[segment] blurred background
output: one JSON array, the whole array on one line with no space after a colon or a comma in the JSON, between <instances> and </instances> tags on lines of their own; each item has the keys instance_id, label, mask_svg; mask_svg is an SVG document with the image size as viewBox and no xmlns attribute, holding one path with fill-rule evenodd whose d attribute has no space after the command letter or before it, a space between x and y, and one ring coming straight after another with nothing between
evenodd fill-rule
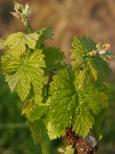
<instances>
[{"instance_id":1,"label":"blurred background","mask_svg":"<svg viewBox=\"0 0 115 154\"><path fill-rule=\"evenodd\" d=\"M31 25L34 30L39 29L45 27L53 27L54 32L55 36L54 35L54 40L48 41L48 44L60 47L63 51L68 50L71 46L71 41L74 36L83 35L87 35L99 42L99 41L111 44L111 49L115 55L115 0L80 0L18 0L16 1L24 4L28 2L32 9ZM1 71L0 73L0 154L41 154L41 150L40 147L34 145L32 138L28 129L25 124L25 119L20 115L21 107L21 103L15 93L11 95L6 83L5 83ZM115 154L115 111L114 113L115 107L115 61L111 61L110 67L112 68L113 74L110 78L111 90L111 98L110 107L108 110L105 121L103 125L104 137L99 147L98 154ZM14 18L8 13L13 11L13 0L0 0L0 37L5 36L11 33L24 30L22 24Z\"/></svg>"}]
</instances>

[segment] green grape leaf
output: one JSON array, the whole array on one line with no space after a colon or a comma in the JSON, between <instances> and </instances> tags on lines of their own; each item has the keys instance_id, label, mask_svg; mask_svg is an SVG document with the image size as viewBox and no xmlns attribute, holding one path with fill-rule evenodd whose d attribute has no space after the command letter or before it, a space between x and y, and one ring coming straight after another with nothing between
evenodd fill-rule
<instances>
[{"instance_id":1,"label":"green grape leaf","mask_svg":"<svg viewBox=\"0 0 115 154\"><path fill-rule=\"evenodd\" d=\"M4 55L3 55L1 59L2 59L2 67L5 69L3 69L6 74L10 74L11 75L15 73L20 64L20 58L18 58L14 56L9 52L10 53L8 53Z\"/></svg>"},{"instance_id":2,"label":"green grape leaf","mask_svg":"<svg viewBox=\"0 0 115 154\"><path fill-rule=\"evenodd\" d=\"M96 43L88 37L77 37L75 38L74 39L72 43L72 48L71 53L72 65L73 69L77 70L77 74L79 83L79 86L84 88L88 86L87 85L91 79L92 82L93 81L97 80L97 71L94 65L89 64L90 57L88 60L88 53L92 51L92 50L96 50Z\"/></svg>"},{"instance_id":3,"label":"green grape leaf","mask_svg":"<svg viewBox=\"0 0 115 154\"><path fill-rule=\"evenodd\" d=\"M57 139L59 136L60 138L60 132L59 134L58 130L55 129L55 127L51 121L49 119L49 123L47 125L48 135L51 141L52 140Z\"/></svg>"},{"instance_id":4,"label":"green grape leaf","mask_svg":"<svg viewBox=\"0 0 115 154\"><path fill-rule=\"evenodd\" d=\"M19 76L19 72L14 73L16 74L10 75L5 74L5 79L8 84L9 87L11 92L13 92L14 91L19 80L20 74Z\"/></svg>"},{"instance_id":5,"label":"green grape leaf","mask_svg":"<svg viewBox=\"0 0 115 154\"><path fill-rule=\"evenodd\" d=\"M91 111L94 115L98 115L102 110L107 108L108 106L109 98L107 92L108 91L104 88L100 88L102 89L95 87L97 86L87 86L89 87L85 88L85 90L82 90L78 89L78 91L79 103L84 105L88 111Z\"/></svg>"},{"instance_id":6,"label":"green grape leaf","mask_svg":"<svg viewBox=\"0 0 115 154\"><path fill-rule=\"evenodd\" d=\"M30 83L30 78L26 72L24 70L24 73L21 69L21 71L18 71L19 75L18 77L19 77L16 88L17 92L23 102L28 96L31 88Z\"/></svg>"},{"instance_id":7,"label":"green grape leaf","mask_svg":"<svg viewBox=\"0 0 115 154\"><path fill-rule=\"evenodd\" d=\"M45 54L46 68L46 73L48 73L52 71L54 71L58 69L60 69L64 67L63 62L64 58L64 54L60 49L52 47L47 47L49 48L45 48L43 51L44 55Z\"/></svg>"},{"instance_id":8,"label":"green grape leaf","mask_svg":"<svg viewBox=\"0 0 115 154\"><path fill-rule=\"evenodd\" d=\"M69 146L67 146L65 150L64 154L74 154L74 147L73 149L71 145Z\"/></svg>"},{"instance_id":9,"label":"green grape leaf","mask_svg":"<svg viewBox=\"0 0 115 154\"><path fill-rule=\"evenodd\" d=\"M93 40L88 37L84 36L85 37L75 37L72 43L72 46L75 51L75 52L82 53L80 54L85 53L86 53L93 50L94 49L96 49L96 44Z\"/></svg>"},{"instance_id":10,"label":"green grape leaf","mask_svg":"<svg viewBox=\"0 0 115 154\"><path fill-rule=\"evenodd\" d=\"M2 64L4 72L6 76L6 80L8 83L8 84L12 91L15 89L17 89L16 90L22 101L23 101L26 99L30 92L31 88L32 88L35 95L35 100L38 100L35 102L41 102L42 100L42 90L44 79L44 72L43 68L45 68L44 55L43 55L41 50L37 50L37 49L33 52L35 53L31 53L24 56L26 57L21 57L17 66L17 63L15 63L16 59L15 59L13 63L12 59L12 55L10 60L9 55L10 53L5 54L7 55L2 56ZM10 73L10 69L11 67L11 71ZM14 56L13 59L15 58Z\"/></svg>"},{"instance_id":11,"label":"green grape leaf","mask_svg":"<svg viewBox=\"0 0 115 154\"><path fill-rule=\"evenodd\" d=\"M39 39L39 35L37 33L34 33L26 35L26 43L30 49L35 49L36 45L36 41Z\"/></svg>"},{"instance_id":12,"label":"green grape leaf","mask_svg":"<svg viewBox=\"0 0 115 154\"><path fill-rule=\"evenodd\" d=\"M78 70L77 73L77 82L78 88L86 89L85 88L90 84L88 83L94 82L91 71L88 69L87 65L86 65L83 70Z\"/></svg>"},{"instance_id":13,"label":"green grape leaf","mask_svg":"<svg viewBox=\"0 0 115 154\"><path fill-rule=\"evenodd\" d=\"M28 120L29 121L33 122L33 121L41 119L47 112L48 110L48 106L42 103L40 104L36 104L31 101L29 102L27 102L24 107L22 111L22 114L26 114L25 115Z\"/></svg>"},{"instance_id":14,"label":"green grape leaf","mask_svg":"<svg viewBox=\"0 0 115 154\"><path fill-rule=\"evenodd\" d=\"M6 52L7 51L13 53L11 54L17 57L19 57L23 55L24 54L25 54L27 48L25 47L27 46L31 49L35 49L36 43L36 42L39 38L39 35L37 33L27 34L27 35L21 32L17 32L19 33L10 34L12 35L8 36L4 42L4 44L7 48Z\"/></svg>"},{"instance_id":15,"label":"green grape leaf","mask_svg":"<svg viewBox=\"0 0 115 154\"><path fill-rule=\"evenodd\" d=\"M95 56L92 60L91 64L89 64L90 66L93 65L91 66L96 68L94 69L96 69L98 73L98 78L100 79L104 79L102 80L106 79L107 79L107 78L111 73L111 69L110 69L108 64L101 56L97 55L98 56Z\"/></svg>"},{"instance_id":16,"label":"green grape leaf","mask_svg":"<svg viewBox=\"0 0 115 154\"><path fill-rule=\"evenodd\" d=\"M88 37L75 37L73 40L72 44L71 57L73 61L72 62L73 68L80 67L84 60L84 57L87 56L88 52L91 52L92 50L96 50L96 43Z\"/></svg>"},{"instance_id":17,"label":"green grape leaf","mask_svg":"<svg viewBox=\"0 0 115 154\"><path fill-rule=\"evenodd\" d=\"M109 97L107 93L107 90L103 89L105 88L100 89L94 86L91 86L87 88L87 93L85 89L84 95L85 95L86 93L86 97L85 96L83 97L86 98L86 102L87 102L87 106L89 109L90 110L91 110L94 115L98 115L102 110L107 108L108 107ZM85 99L83 100L85 101Z\"/></svg>"},{"instance_id":18,"label":"green grape leaf","mask_svg":"<svg viewBox=\"0 0 115 154\"><path fill-rule=\"evenodd\" d=\"M78 37L74 39L72 45L73 49L71 51L72 65L73 69L77 71L78 80L79 82L79 86L80 86L85 89L88 86L89 82L93 82L91 83L97 82L95 81L102 79L100 80L105 80L111 72L111 71L107 63L98 52L96 45L96 43L89 38L87 37Z\"/></svg>"},{"instance_id":19,"label":"green grape leaf","mask_svg":"<svg viewBox=\"0 0 115 154\"><path fill-rule=\"evenodd\" d=\"M99 74L99 73L96 68L95 64L93 62L89 61L88 64L87 68L88 66L88 72L89 70L90 74L94 80L95 81L97 81ZM87 75L88 75L88 74L87 73Z\"/></svg>"},{"instance_id":20,"label":"green grape leaf","mask_svg":"<svg viewBox=\"0 0 115 154\"><path fill-rule=\"evenodd\" d=\"M72 126L73 130L78 134L82 136L86 136L91 130L94 124L95 115L96 116L98 116L102 111L108 107L108 103L109 99L107 91L106 86L100 83L101 87L99 87L96 85L90 85L90 81L88 86L84 89L83 89L76 87L77 88L78 96L79 103L77 109L76 107L76 112L73 119Z\"/></svg>"},{"instance_id":21,"label":"green grape leaf","mask_svg":"<svg viewBox=\"0 0 115 154\"><path fill-rule=\"evenodd\" d=\"M100 57L99 56L97 60L97 55L96 57L92 59L88 59L86 63L85 61L83 65L82 63L82 69L78 69L77 72L77 77L79 86L85 89L89 84L89 82L95 83L98 80L104 80L109 76L111 72L110 68L109 68L107 63Z\"/></svg>"},{"instance_id":22,"label":"green grape leaf","mask_svg":"<svg viewBox=\"0 0 115 154\"><path fill-rule=\"evenodd\" d=\"M48 39L52 39L53 37L53 35L52 28L48 27L47 28L43 28L40 30L36 32L38 33L40 37L39 36L39 40L41 43Z\"/></svg>"},{"instance_id":23,"label":"green grape leaf","mask_svg":"<svg viewBox=\"0 0 115 154\"><path fill-rule=\"evenodd\" d=\"M82 105L80 105L76 110L76 112L74 116L72 124L73 124L72 127L73 131L75 131L77 135L78 133L80 136L84 136L85 137L90 131L91 130L94 123L94 118L90 112L86 110L88 109L84 106Z\"/></svg>"},{"instance_id":24,"label":"green grape leaf","mask_svg":"<svg viewBox=\"0 0 115 154\"><path fill-rule=\"evenodd\" d=\"M101 88L99 88L95 85L90 85L91 82L89 82L89 86L87 86L85 90L77 86L75 81L76 79L72 72L67 73L69 72L66 70L61 70L58 74L53 77L53 80L50 85L49 96L48 103L50 107L50 112L49 110L50 118L50 122L47 127L50 139L54 139L61 136L64 133L65 129L72 126L74 131L78 134L82 136L84 136L88 134L92 128L94 123L94 116L98 115L103 109L107 108L108 104L108 96L106 92L106 89L102 88L103 86L102 84Z\"/></svg>"},{"instance_id":25,"label":"green grape leaf","mask_svg":"<svg viewBox=\"0 0 115 154\"><path fill-rule=\"evenodd\" d=\"M58 131L58 135L60 135L60 136L64 134L66 128L70 126L71 124L72 117L78 104L78 100L76 90L73 83L72 84L73 76L72 72L69 73L67 70L61 70L58 74L54 76L53 80L50 85L49 96L50 94L50 99L48 103L49 103L50 109L49 113L51 116L51 123L52 123L55 130Z\"/></svg>"}]
</instances>

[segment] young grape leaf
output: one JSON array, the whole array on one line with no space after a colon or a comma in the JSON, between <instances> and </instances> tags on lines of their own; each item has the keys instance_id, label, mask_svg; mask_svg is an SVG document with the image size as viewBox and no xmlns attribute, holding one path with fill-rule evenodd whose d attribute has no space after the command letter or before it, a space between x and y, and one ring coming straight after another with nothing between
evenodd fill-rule
<instances>
[{"instance_id":1,"label":"young grape leaf","mask_svg":"<svg viewBox=\"0 0 115 154\"><path fill-rule=\"evenodd\" d=\"M47 125L48 135L51 141L52 140L57 139L59 136L60 138L60 132L59 131L55 129L55 127L51 121L49 119L49 123Z\"/></svg>"},{"instance_id":2,"label":"young grape leaf","mask_svg":"<svg viewBox=\"0 0 115 154\"><path fill-rule=\"evenodd\" d=\"M46 69L46 74L52 71L54 71L60 69L64 67L63 62L64 58L64 54L60 49L52 47L47 47L49 48L45 48L43 51L44 55L45 54L46 67L45 71Z\"/></svg>"},{"instance_id":3,"label":"young grape leaf","mask_svg":"<svg viewBox=\"0 0 115 154\"><path fill-rule=\"evenodd\" d=\"M51 123L52 123L55 130L58 131L58 137L60 134L60 136L64 134L66 128L70 126L71 125L71 121L74 113L78 104L78 99L76 90L72 81L73 81L73 76L72 72L68 72L67 70L61 70L58 74L54 76L53 80L50 85L49 96L50 94L49 103L50 109L49 113L51 116Z\"/></svg>"},{"instance_id":4,"label":"young grape leaf","mask_svg":"<svg viewBox=\"0 0 115 154\"><path fill-rule=\"evenodd\" d=\"M64 154L74 154L74 150L71 145L69 146L67 146L65 150Z\"/></svg>"},{"instance_id":5,"label":"young grape leaf","mask_svg":"<svg viewBox=\"0 0 115 154\"><path fill-rule=\"evenodd\" d=\"M90 131L91 130L94 123L94 118L90 112L91 111L87 111L87 107L82 105L80 105L76 110L76 112L73 119L72 126L73 131L74 131L81 136L85 137Z\"/></svg>"},{"instance_id":6,"label":"young grape leaf","mask_svg":"<svg viewBox=\"0 0 115 154\"><path fill-rule=\"evenodd\" d=\"M107 108L108 107L109 97L106 90L103 88L104 89L100 89L92 86L87 88L86 97L84 95L84 98L86 98L87 105L89 109L90 110L91 110L94 115L98 115L102 110Z\"/></svg>"},{"instance_id":7,"label":"young grape leaf","mask_svg":"<svg viewBox=\"0 0 115 154\"><path fill-rule=\"evenodd\" d=\"M2 59L2 65L4 72L5 73L11 75L15 73L20 64L21 60L18 56L18 58L13 55L9 52L9 53L6 54L2 56L1 61Z\"/></svg>"},{"instance_id":8,"label":"young grape leaf","mask_svg":"<svg viewBox=\"0 0 115 154\"><path fill-rule=\"evenodd\" d=\"M81 104L85 106L86 106L87 111L91 111L94 115L98 115L102 110L107 108L108 106L109 96L108 98L107 90L106 90L103 88L101 88L101 89L91 85L91 86L86 87L84 90L82 90L78 89L78 94L79 102L80 106Z\"/></svg>"},{"instance_id":9,"label":"young grape leaf","mask_svg":"<svg viewBox=\"0 0 115 154\"><path fill-rule=\"evenodd\" d=\"M7 50L5 51L9 52L13 53L11 54L17 57L19 57L23 55L24 54L25 54L27 48L25 47L27 46L31 49L35 49L36 43L36 42L39 38L39 35L37 33L27 34L27 35L21 32L16 33L12 34L5 39L7 40L4 40L4 44L7 48Z\"/></svg>"},{"instance_id":10,"label":"young grape leaf","mask_svg":"<svg viewBox=\"0 0 115 154\"><path fill-rule=\"evenodd\" d=\"M22 114L26 114L25 115L28 120L29 121L34 122L32 121L38 120L42 118L42 116L46 115L48 110L48 106L42 103L40 104L36 104L31 101L29 102L27 102L23 109Z\"/></svg>"},{"instance_id":11,"label":"young grape leaf","mask_svg":"<svg viewBox=\"0 0 115 154\"><path fill-rule=\"evenodd\" d=\"M105 86L101 84L101 88L96 85L90 85L90 81L88 86L84 89L83 89L76 87L77 88L78 96L79 103L77 108L76 109L76 113L74 115L72 125L73 130L78 134L82 136L86 136L91 130L93 126L95 117L96 115L97 117L100 113L102 111L108 107L108 94Z\"/></svg>"},{"instance_id":12,"label":"young grape leaf","mask_svg":"<svg viewBox=\"0 0 115 154\"><path fill-rule=\"evenodd\" d=\"M100 56L98 55L96 56L92 59L91 64L88 65L94 65L94 66L98 73L98 77L100 80L104 80L108 78L108 77L111 73L111 68L110 70L108 63Z\"/></svg>"},{"instance_id":13,"label":"young grape leaf","mask_svg":"<svg viewBox=\"0 0 115 154\"><path fill-rule=\"evenodd\" d=\"M39 36L39 40L42 44L45 40L49 39L52 39L53 37L53 35L52 28L48 27L47 28L43 28L40 30L36 32L38 33L40 37Z\"/></svg>"},{"instance_id":14,"label":"young grape leaf","mask_svg":"<svg viewBox=\"0 0 115 154\"><path fill-rule=\"evenodd\" d=\"M22 101L23 101L28 97L31 87L30 82L30 78L26 72L22 70L18 70L19 76L18 77L18 81L16 86L16 90Z\"/></svg>"},{"instance_id":15,"label":"young grape leaf","mask_svg":"<svg viewBox=\"0 0 115 154\"><path fill-rule=\"evenodd\" d=\"M85 57L87 56L88 52L93 51L91 50L96 50L96 43L88 37L76 37L73 39L72 46L71 55L73 68L79 67L83 62Z\"/></svg>"},{"instance_id":16,"label":"young grape leaf","mask_svg":"<svg viewBox=\"0 0 115 154\"><path fill-rule=\"evenodd\" d=\"M98 52L96 47L96 43L89 38L87 37L78 37L74 39L73 42L72 46L73 48L71 51L72 65L73 69L77 70L77 74L79 83L79 87L80 86L85 89L90 81L94 83L95 82L98 80L105 80L111 72L106 61L100 56Z\"/></svg>"},{"instance_id":17,"label":"young grape leaf","mask_svg":"<svg viewBox=\"0 0 115 154\"><path fill-rule=\"evenodd\" d=\"M42 98L41 96L42 92L42 90L44 79L44 72L43 68L45 68L44 55L43 55L41 50L37 50L37 49L33 52L35 53L31 53L24 56L26 57L21 57L19 61L16 63L15 64L16 58L13 63L12 58L12 56L10 57L11 59L9 59L9 53L8 53L2 57L2 64L4 72L6 76L6 80L8 83L8 84L12 91L15 89L17 89L16 90L22 101L23 101L26 99L30 92L31 87L32 88L35 95L35 100L38 100L35 102L41 102ZM10 69L11 67L11 71L10 73ZM15 82L14 83L14 84L11 83ZM15 58L14 56L13 59ZM18 66L17 64L18 62Z\"/></svg>"}]
</instances>

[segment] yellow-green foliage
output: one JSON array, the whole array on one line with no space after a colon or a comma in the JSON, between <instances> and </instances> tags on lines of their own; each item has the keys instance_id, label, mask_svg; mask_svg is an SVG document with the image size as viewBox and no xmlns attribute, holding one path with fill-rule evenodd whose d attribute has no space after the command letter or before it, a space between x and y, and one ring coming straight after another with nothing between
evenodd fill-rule
<instances>
[{"instance_id":1,"label":"yellow-green foliage","mask_svg":"<svg viewBox=\"0 0 115 154\"><path fill-rule=\"evenodd\" d=\"M5 77L5 79L9 86L12 91L16 91L21 99L24 105L22 112L26 117L29 122L30 127L33 135L36 142L40 141L42 136L37 135L42 132L42 125L46 129L50 139L58 138L63 136L67 128L71 128L77 134L84 137L88 135L92 131L95 124L96 117L105 110L108 106L109 99L108 88L105 83L105 80L111 71L110 72L109 66L105 58L106 57L106 53L101 54L95 42L88 37L75 37L72 43L71 56L71 60L70 64L65 64L64 59L64 54L58 48L50 47L46 47L44 43L46 39L52 38L52 33L49 28L44 28L42 30L27 34L20 32L11 35L4 39L0 41L2 48L5 51L3 56L1 58L2 67ZM42 142L43 145L43 139Z\"/></svg>"}]
</instances>

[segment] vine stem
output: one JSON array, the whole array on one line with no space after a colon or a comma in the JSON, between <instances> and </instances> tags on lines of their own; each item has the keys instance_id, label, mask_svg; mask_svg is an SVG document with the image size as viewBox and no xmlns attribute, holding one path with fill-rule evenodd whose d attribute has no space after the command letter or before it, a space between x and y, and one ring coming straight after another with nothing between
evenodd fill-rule
<instances>
[{"instance_id":1,"label":"vine stem","mask_svg":"<svg viewBox=\"0 0 115 154\"><path fill-rule=\"evenodd\" d=\"M29 35L32 31L32 30L29 20L28 20L26 24L24 25L25 29L25 30Z\"/></svg>"}]
</instances>

